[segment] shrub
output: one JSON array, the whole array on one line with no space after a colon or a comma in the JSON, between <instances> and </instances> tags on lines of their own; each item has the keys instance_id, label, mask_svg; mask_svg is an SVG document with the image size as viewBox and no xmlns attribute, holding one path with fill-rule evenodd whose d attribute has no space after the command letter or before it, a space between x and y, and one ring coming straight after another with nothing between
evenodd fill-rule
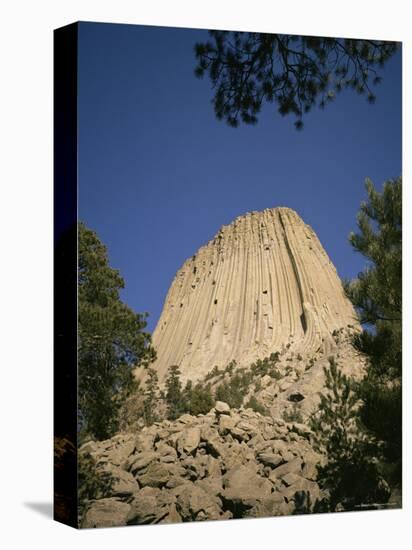
<instances>
[{"instance_id":1,"label":"shrub","mask_svg":"<svg viewBox=\"0 0 412 550\"><path fill-rule=\"evenodd\" d=\"M257 400L255 396L252 396L249 400L245 405L246 408L250 408L259 413L263 415L267 415L268 412L266 408Z\"/></svg>"},{"instance_id":2,"label":"shrub","mask_svg":"<svg viewBox=\"0 0 412 550\"><path fill-rule=\"evenodd\" d=\"M287 410L284 411L282 416L284 421L287 422L293 422L302 423L303 419L302 414L296 402L293 406L292 410L286 411Z\"/></svg>"},{"instance_id":3,"label":"shrub","mask_svg":"<svg viewBox=\"0 0 412 550\"><path fill-rule=\"evenodd\" d=\"M278 369L274 367L272 367L268 373L270 377L276 380L280 380L282 377L282 375Z\"/></svg>"},{"instance_id":4,"label":"shrub","mask_svg":"<svg viewBox=\"0 0 412 550\"><path fill-rule=\"evenodd\" d=\"M280 353L281 352L274 352L273 354L272 352L269 358L272 363L277 363L279 361Z\"/></svg>"},{"instance_id":5,"label":"shrub","mask_svg":"<svg viewBox=\"0 0 412 550\"><path fill-rule=\"evenodd\" d=\"M207 373L205 377L205 381L207 381L224 373L221 371L217 365L215 365L212 370Z\"/></svg>"},{"instance_id":6,"label":"shrub","mask_svg":"<svg viewBox=\"0 0 412 550\"><path fill-rule=\"evenodd\" d=\"M204 414L208 413L213 406L215 402L211 392L210 384L207 384L205 388L199 383L193 387L192 382L188 381L183 393L183 411L193 415Z\"/></svg>"},{"instance_id":7,"label":"shrub","mask_svg":"<svg viewBox=\"0 0 412 550\"><path fill-rule=\"evenodd\" d=\"M222 384L217 388L215 398L218 400L226 402L231 408L238 408L242 405L244 396L245 396L252 381L253 377L252 373L243 369L238 369L237 374L229 381Z\"/></svg>"},{"instance_id":8,"label":"shrub","mask_svg":"<svg viewBox=\"0 0 412 550\"><path fill-rule=\"evenodd\" d=\"M93 457L88 453L79 453L78 458L78 520L80 525L81 523L89 501L105 497L105 496L109 495L113 485L113 479L109 472L97 471L96 463Z\"/></svg>"},{"instance_id":9,"label":"shrub","mask_svg":"<svg viewBox=\"0 0 412 550\"><path fill-rule=\"evenodd\" d=\"M233 360L226 366L225 370L225 374L226 373L232 374L237 364L238 363L234 360Z\"/></svg>"}]
</instances>

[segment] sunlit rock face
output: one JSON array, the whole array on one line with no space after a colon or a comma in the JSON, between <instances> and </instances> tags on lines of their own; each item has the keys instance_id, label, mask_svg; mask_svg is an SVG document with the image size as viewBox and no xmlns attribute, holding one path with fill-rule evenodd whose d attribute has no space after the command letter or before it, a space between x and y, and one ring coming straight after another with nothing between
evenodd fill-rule
<instances>
[{"instance_id":1,"label":"sunlit rock face","mask_svg":"<svg viewBox=\"0 0 412 550\"><path fill-rule=\"evenodd\" d=\"M274 352L285 350L306 356L328 353L334 349L333 333L339 329L358 326L354 309L345 295L336 270L311 227L305 224L296 212L288 208L280 207L246 214L220 229L215 238L198 250L194 256L186 261L176 275L167 295L162 313L153 336L153 342L158 357L153 367L157 370L160 380L164 380L169 365L179 365L183 381L200 379L215 366L224 367L233 359L240 365L247 365Z\"/></svg>"}]
</instances>

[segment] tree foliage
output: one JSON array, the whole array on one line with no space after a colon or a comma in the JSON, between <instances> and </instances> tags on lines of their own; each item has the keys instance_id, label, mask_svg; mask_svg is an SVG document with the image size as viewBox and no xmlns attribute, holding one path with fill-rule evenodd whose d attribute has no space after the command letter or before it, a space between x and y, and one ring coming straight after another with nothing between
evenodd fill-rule
<instances>
[{"instance_id":1,"label":"tree foliage","mask_svg":"<svg viewBox=\"0 0 412 550\"><path fill-rule=\"evenodd\" d=\"M153 368L149 368L147 371L148 376L146 382L146 389L145 396L143 404L143 411L144 421L147 426L151 425L155 422L159 420L159 416L157 408L157 405L159 397L159 392L158 377L157 373Z\"/></svg>"},{"instance_id":2,"label":"tree foliage","mask_svg":"<svg viewBox=\"0 0 412 550\"><path fill-rule=\"evenodd\" d=\"M365 330L355 338L354 343L357 349L368 356L370 364L367 375L360 385L358 391L363 403L360 412L363 423L381 442L385 458L393 467L393 483L400 484L401 478L402 434L402 281L402 178L385 181L381 194L376 190L370 180L365 181L369 201L362 203L358 219L359 233L351 233L349 238L354 249L362 254L368 261L366 268L353 280L345 284L346 293L357 309L361 323L365 324Z\"/></svg>"},{"instance_id":3,"label":"tree foliage","mask_svg":"<svg viewBox=\"0 0 412 550\"><path fill-rule=\"evenodd\" d=\"M365 184L368 196L368 201L363 202L358 216L359 233L352 232L349 237L350 242L355 250L367 258L368 265L348 287L349 295L360 315L361 323L375 324L381 321L401 322L402 292L402 185L401 178L385 181L381 194L375 189L372 182L368 178Z\"/></svg>"},{"instance_id":4,"label":"tree foliage","mask_svg":"<svg viewBox=\"0 0 412 550\"><path fill-rule=\"evenodd\" d=\"M371 507L386 501L389 495L387 486L378 471L375 458L378 452L375 442L364 429L360 421L359 414L360 401L353 384L341 371L332 356L329 360L329 367L324 369L326 380L326 391L322 394L319 409L310 417L310 425L313 432L313 445L316 450L326 456L327 460L325 464L318 466L318 478L321 485L329 494L326 508L332 511Z\"/></svg>"},{"instance_id":5,"label":"tree foliage","mask_svg":"<svg viewBox=\"0 0 412 550\"><path fill-rule=\"evenodd\" d=\"M224 382L217 387L215 394L216 400L225 402L232 408L238 408L242 406L244 398L248 391L250 385L253 379L253 375L251 371L243 368L238 368L235 374L229 380Z\"/></svg>"},{"instance_id":6,"label":"tree foliage","mask_svg":"<svg viewBox=\"0 0 412 550\"><path fill-rule=\"evenodd\" d=\"M119 290L124 287L124 282L118 271L110 267L106 248L99 239L96 233L80 223L78 229L78 391L79 398L78 405L79 427L82 433L100 439L109 437L115 433L118 425L117 412L127 397L136 387L133 374L134 367L147 365L154 359L154 351L150 344L150 335L144 331L146 315L136 313L120 300Z\"/></svg>"},{"instance_id":7,"label":"tree foliage","mask_svg":"<svg viewBox=\"0 0 412 550\"><path fill-rule=\"evenodd\" d=\"M109 495L113 487L114 479L108 470L99 470L95 460L90 453L79 453L78 460L78 523L81 524L84 514L90 501L103 498Z\"/></svg>"},{"instance_id":8,"label":"tree foliage","mask_svg":"<svg viewBox=\"0 0 412 550\"><path fill-rule=\"evenodd\" d=\"M215 30L209 31L211 40L194 45L197 62L195 73L199 78L208 74L215 91L213 101L216 118L226 120L229 125L236 127L240 120L247 124L255 124L264 102L277 103L277 110L282 116L292 114L296 117L295 126L299 129L303 126L302 117L316 105L322 108L345 88L350 88L361 94L365 94L370 104L376 100L373 88L382 80L378 71L397 50L398 43L372 40L338 39L333 38Z\"/></svg>"},{"instance_id":9,"label":"tree foliage","mask_svg":"<svg viewBox=\"0 0 412 550\"><path fill-rule=\"evenodd\" d=\"M166 401L168 408L168 412L167 416L169 420L175 420L182 414L185 412L185 407L182 389L182 384L180 378L180 370L177 365L169 366L168 375L165 382L166 388Z\"/></svg>"},{"instance_id":10,"label":"tree foliage","mask_svg":"<svg viewBox=\"0 0 412 550\"><path fill-rule=\"evenodd\" d=\"M193 385L192 381L188 381L183 392L184 411L192 415L207 414L214 405L215 404L215 400L212 394L210 384L203 385L200 383Z\"/></svg>"}]
</instances>

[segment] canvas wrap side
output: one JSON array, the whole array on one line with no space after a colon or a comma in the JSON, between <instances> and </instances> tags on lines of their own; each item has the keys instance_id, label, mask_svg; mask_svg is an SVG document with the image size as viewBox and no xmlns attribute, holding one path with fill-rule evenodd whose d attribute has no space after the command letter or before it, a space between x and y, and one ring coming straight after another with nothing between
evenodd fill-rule
<instances>
[{"instance_id":1,"label":"canvas wrap side","mask_svg":"<svg viewBox=\"0 0 412 550\"><path fill-rule=\"evenodd\" d=\"M77 93L78 25L76 23L54 30L54 519L58 521L77 528L77 273Z\"/></svg>"}]
</instances>

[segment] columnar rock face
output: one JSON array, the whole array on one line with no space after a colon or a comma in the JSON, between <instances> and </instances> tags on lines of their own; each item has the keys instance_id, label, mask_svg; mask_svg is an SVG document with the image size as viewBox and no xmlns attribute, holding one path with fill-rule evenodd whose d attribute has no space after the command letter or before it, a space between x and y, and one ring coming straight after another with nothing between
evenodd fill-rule
<instances>
[{"instance_id":1,"label":"columnar rock face","mask_svg":"<svg viewBox=\"0 0 412 550\"><path fill-rule=\"evenodd\" d=\"M192 258L188 259L177 273L168 293L161 316L153 336L153 343L157 352L157 360L154 366L158 373L160 380L164 379L169 365L179 365L183 379L198 380L215 366L224 367L232 360L244 365L286 348L297 353L308 355L318 352L327 353L334 345L332 332L349 326L357 327L356 315L351 304L344 294L340 280L334 267L313 230L292 209L281 207L243 215L229 225L222 227L214 239L200 249Z\"/></svg>"}]
</instances>

